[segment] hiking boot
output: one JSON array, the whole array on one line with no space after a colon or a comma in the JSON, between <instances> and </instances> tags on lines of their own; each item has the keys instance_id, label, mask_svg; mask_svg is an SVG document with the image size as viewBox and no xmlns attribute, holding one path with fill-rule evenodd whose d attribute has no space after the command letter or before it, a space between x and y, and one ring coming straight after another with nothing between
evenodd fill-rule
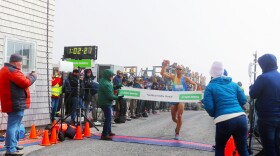
<instances>
[{"instance_id":1,"label":"hiking boot","mask_svg":"<svg viewBox=\"0 0 280 156\"><path fill-rule=\"evenodd\" d=\"M116 123L120 123L120 118L115 118L114 121Z\"/></svg>"},{"instance_id":2,"label":"hiking boot","mask_svg":"<svg viewBox=\"0 0 280 156\"><path fill-rule=\"evenodd\" d=\"M12 153L5 153L5 156L22 156L24 153L21 151L16 151Z\"/></svg>"},{"instance_id":3,"label":"hiking boot","mask_svg":"<svg viewBox=\"0 0 280 156\"><path fill-rule=\"evenodd\" d=\"M110 136L115 136L115 133L110 132L109 135Z\"/></svg>"},{"instance_id":4,"label":"hiking boot","mask_svg":"<svg viewBox=\"0 0 280 156\"><path fill-rule=\"evenodd\" d=\"M135 116L131 116L132 119L135 119L137 117Z\"/></svg>"},{"instance_id":5,"label":"hiking boot","mask_svg":"<svg viewBox=\"0 0 280 156\"><path fill-rule=\"evenodd\" d=\"M108 136L104 136L102 135L100 139L101 140L110 140L108 141L112 140L112 138Z\"/></svg>"},{"instance_id":6,"label":"hiking boot","mask_svg":"<svg viewBox=\"0 0 280 156\"><path fill-rule=\"evenodd\" d=\"M145 111L145 114L144 112L142 116L144 117L148 117L148 115Z\"/></svg>"},{"instance_id":7,"label":"hiking boot","mask_svg":"<svg viewBox=\"0 0 280 156\"><path fill-rule=\"evenodd\" d=\"M15 149L19 150L23 150L24 146L19 145L15 147L17 148Z\"/></svg>"}]
</instances>

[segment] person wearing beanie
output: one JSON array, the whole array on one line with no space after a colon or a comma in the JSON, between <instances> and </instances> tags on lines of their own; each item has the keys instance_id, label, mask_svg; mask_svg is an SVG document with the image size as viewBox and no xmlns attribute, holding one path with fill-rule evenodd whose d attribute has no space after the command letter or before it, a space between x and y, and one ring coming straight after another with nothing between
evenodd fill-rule
<instances>
[{"instance_id":1,"label":"person wearing beanie","mask_svg":"<svg viewBox=\"0 0 280 156\"><path fill-rule=\"evenodd\" d=\"M22 56L18 54L11 54L9 63L5 63L3 68L1 68L0 73L0 92L1 106L2 110L0 111L7 113L8 117L7 123L6 136L5 140L6 154L11 156L16 155L23 155L23 152L19 151L23 149L23 146L19 146L18 143L19 137L19 130L22 119L24 114L24 110L30 108L30 94L29 87L36 81L37 77L36 72L33 72L26 76L21 72L22 60Z\"/></svg>"},{"instance_id":2,"label":"person wearing beanie","mask_svg":"<svg viewBox=\"0 0 280 156\"><path fill-rule=\"evenodd\" d=\"M255 106L258 119L257 122L259 132L262 144L264 151L265 156L280 156L280 73L276 70L278 69L277 62L277 58L272 54L265 54L258 58L258 63L262 70L262 74L258 76L254 84L250 88L249 93L251 98L256 100Z\"/></svg>"},{"instance_id":3,"label":"person wearing beanie","mask_svg":"<svg viewBox=\"0 0 280 156\"><path fill-rule=\"evenodd\" d=\"M9 60L10 64L12 62L22 62L22 56L19 54L12 54L10 57L10 62Z\"/></svg>"},{"instance_id":4,"label":"person wearing beanie","mask_svg":"<svg viewBox=\"0 0 280 156\"><path fill-rule=\"evenodd\" d=\"M247 132L248 132L246 115L241 106L246 105L247 99L244 93L241 89L237 84L233 82L231 77L224 76L224 70L222 62L214 62L210 70L210 74L213 78L209 83L205 89L203 101L204 107L207 112L209 116L214 117L214 122L216 125L216 137L215 156L223 156L224 154L225 146L227 142L232 135L235 141L238 152L240 156L249 156L247 145Z\"/></svg>"},{"instance_id":5,"label":"person wearing beanie","mask_svg":"<svg viewBox=\"0 0 280 156\"><path fill-rule=\"evenodd\" d=\"M227 70L223 68L223 64L220 62L213 62L212 67L209 74L210 74L211 78L211 79L222 76L222 75L224 76L228 76L228 74Z\"/></svg>"},{"instance_id":6,"label":"person wearing beanie","mask_svg":"<svg viewBox=\"0 0 280 156\"><path fill-rule=\"evenodd\" d=\"M190 79L190 78L183 76L184 70L183 66L179 65L176 68L176 75L166 73L166 69L168 64L170 64L170 61L168 60L164 60L162 64L163 65L160 74L164 77L172 80L173 84L172 85L172 91L186 91L188 90L187 86L187 82L193 85L193 90L196 91L197 89L197 84ZM179 140L179 133L182 126L182 115L184 111L184 103L182 102L171 102L171 114L173 122L177 123L176 124L175 133L175 140Z\"/></svg>"}]
</instances>

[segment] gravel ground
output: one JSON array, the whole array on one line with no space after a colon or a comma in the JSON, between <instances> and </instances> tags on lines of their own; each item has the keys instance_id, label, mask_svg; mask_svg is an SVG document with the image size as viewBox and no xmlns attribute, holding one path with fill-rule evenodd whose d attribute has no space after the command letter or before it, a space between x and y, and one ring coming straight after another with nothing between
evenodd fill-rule
<instances>
[{"instance_id":1,"label":"gravel ground","mask_svg":"<svg viewBox=\"0 0 280 156\"><path fill-rule=\"evenodd\" d=\"M189 155L202 156L213 156L214 152L201 151L192 149L173 147L150 145L109 141L105 141L90 139L85 139L83 140L67 140L62 143L46 147L37 145L26 147L24 148L25 155L32 156L74 156L78 155L85 156L90 155L107 156L111 155L118 156L167 156L185 156ZM113 124L112 131L119 135L146 137L173 139L174 135L175 124L171 120L170 112L161 112L157 115L150 115L146 118L135 119L131 121L128 121L124 124ZM183 115L183 126L180 134L181 140L192 141L201 143L214 144L214 125L212 119L203 111L185 111ZM91 132L98 132L93 128L91 128ZM101 131L103 127L98 127Z\"/></svg>"}]
</instances>

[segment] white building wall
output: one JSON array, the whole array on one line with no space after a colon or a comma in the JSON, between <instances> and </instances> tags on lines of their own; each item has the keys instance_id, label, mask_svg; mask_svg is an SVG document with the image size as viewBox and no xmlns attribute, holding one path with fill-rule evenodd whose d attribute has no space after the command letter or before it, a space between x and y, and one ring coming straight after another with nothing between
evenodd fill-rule
<instances>
[{"instance_id":1,"label":"white building wall","mask_svg":"<svg viewBox=\"0 0 280 156\"><path fill-rule=\"evenodd\" d=\"M49 115L48 93L47 80L47 0L0 0L0 67L2 67L4 62L5 48L5 42L7 38L13 38L19 40L35 43L36 69L39 74L39 76L36 82L35 91L31 93L31 109L27 109L24 116L23 120L23 124L27 127L31 126L31 124L35 124L36 126L50 124ZM49 32L49 44L48 42L49 50L49 74L53 73L52 72L51 59L52 54L51 54L53 46L53 36L54 24L55 0L49 0ZM1 113L0 116L0 129L6 129L6 122L5 114ZM50 74L49 81L51 85L51 76Z\"/></svg>"}]
</instances>

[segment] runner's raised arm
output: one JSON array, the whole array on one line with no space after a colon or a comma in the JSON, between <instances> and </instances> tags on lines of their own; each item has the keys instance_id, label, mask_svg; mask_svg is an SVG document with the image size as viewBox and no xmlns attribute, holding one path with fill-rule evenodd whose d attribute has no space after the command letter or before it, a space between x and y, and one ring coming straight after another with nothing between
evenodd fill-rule
<instances>
[{"instance_id":1,"label":"runner's raised arm","mask_svg":"<svg viewBox=\"0 0 280 156\"><path fill-rule=\"evenodd\" d=\"M164 59L163 64L160 74L164 77L169 79L174 80L174 75L167 73L166 72L167 65L169 64L169 60L165 60Z\"/></svg>"}]
</instances>

